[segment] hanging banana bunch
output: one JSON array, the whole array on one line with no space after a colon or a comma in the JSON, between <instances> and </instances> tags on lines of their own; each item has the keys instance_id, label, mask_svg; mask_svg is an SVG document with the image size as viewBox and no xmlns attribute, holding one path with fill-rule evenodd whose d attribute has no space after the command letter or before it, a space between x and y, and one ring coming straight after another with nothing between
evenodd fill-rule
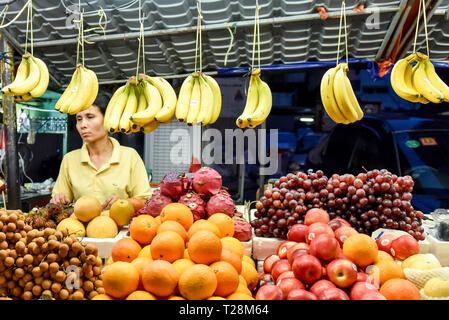
<instances>
[{"instance_id":1,"label":"hanging banana bunch","mask_svg":"<svg viewBox=\"0 0 449 320\"><path fill-rule=\"evenodd\" d=\"M3 95L9 96L13 95L16 101L25 101L42 96L47 89L49 82L49 72L45 63L40 59L33 55L33 39L32 32L33 34L32 19L32 3L28 4L27 29L30 24L31 42L31 53L27 52L28 38L28 30L26 34L25 52L22 56L22 59L19 65L14 81L1 89Z\"/></svg>"},{"instance_id":2,"label":"hanging banana bunch","mask_svg":"<svg viewBox=\"0 0 449 320\"><path fill-rule=\"evenodd\" d=\"M398 60L395 64L391 72L390 81L393 89L397 95L406 100L414 103L419 102L425 104L430 102L434 103L449 102L449 87L437 74L433 65L429 58L429 53L426 14L422 0L420 4L416 27L415 35L414 52L405 58ZM427 48L427 55L416 51L416 44L418 32L419 20L421 13L421 9L423 9L424 22Z\"/></svg>"},{"instance_id":3,"label":"hanging banana bunch","mask_svg":"<svg viewBox=\"0 0 449 320\"><path fill-rule=\"evenodd\" d=\"M77 49L77 66L67 87L56 103L54 108L62 113L73 115L89 108L94 102L98 94L99 86L98 78L94 72L84 66L84 37L83 18L83 14L80 12L80 21ZM79 51L80 44L82 48L82 63L79 63L80 58Z\"/></svg>"},{"instance_id":4,"label":"hanging banana bunch","mask_svg":"<svg viewBox=\"0 0 449 320\"><path fill-rule=\"evenodd\" d=\"M342 20L344 20L346 54L346 60L348 60L347 36L346 27L345 2L343 0L341 9L340 28L338 41L337 58L337 65L334 67L327 70L322 78L320 86L320 92L321 98L325 111L334 122L339 123L347 124L355 122L363 118L364 114L355 95L350 81L347 75L349 70L348 63L338 63L339 59L340 43L342 24Z\"/></svg>"},{"instance_id":5,"label":"hanging banana bunch","mask_svg":"<svg viewBox=\"0 0 449 320\"><path fill-rule=\"evenodd\" d=\"M176 119L180 122L185 122L190 126L197 124L203 126L215 123L218 118L221 111L222 103L221 89L215 79L208 75L202 72L202 49L201 26L201 10L198 6L197 32L196 39L195 66L195 71L184 80L179 91L175 114ZM199 54L199 69L197 72L197 58Z\"/></svg>"},{"instance_id":6,"label":"hanging banana bunch","mask_svg":"<svg viewBox=\"0 0 449 320\"><path fill-rule=\"evenodd\" d=\"M246 102L243 112L236 120L236 125L240 128L245 128L247 127L254 128L266 121L271 111L272 105L272 95L271 90L267 83L260 78L261 73L260 66L260 40L259 17L259 7L257 3L256 5L253 42L252 68ZM256 41L258 46L258 62L259 68L254 68L254 62Z\"/></svg>"}]
</instances>

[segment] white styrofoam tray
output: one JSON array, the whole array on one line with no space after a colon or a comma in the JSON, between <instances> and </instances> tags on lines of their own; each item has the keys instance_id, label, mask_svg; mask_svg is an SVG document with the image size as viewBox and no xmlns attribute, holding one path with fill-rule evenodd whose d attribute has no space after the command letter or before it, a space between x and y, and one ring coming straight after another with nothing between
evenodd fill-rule
<instances>
[{"instance_id":1,"label":"white styrofoam tray","mask_svg":"<svg viewBox=\"0 0 449 320\"><path fill-rule=\"evenodd\" d=\"M79 237L80 242L85 245L91 243L97 246L98 250L98 254L101 258L106 259L108 259L111 255L111 251L112 247L116 242L125 237L128 231L128 229L126 228L122 228L114 238L95 238L83 237Z\"/></svg>"}]
</instances>

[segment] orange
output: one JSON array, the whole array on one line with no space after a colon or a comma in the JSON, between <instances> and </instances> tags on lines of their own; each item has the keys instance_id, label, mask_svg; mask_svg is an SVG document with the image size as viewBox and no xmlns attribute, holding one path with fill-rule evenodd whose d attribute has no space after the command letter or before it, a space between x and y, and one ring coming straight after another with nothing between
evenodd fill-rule
<instances>
[{"instance_id":1,"label":"orange","mask_svg":"<svg viewBox=\"0 0 449 320\"><path fill-rule=\"evenodd\" d=\"M245 261L249 263L255 268L256 268L256 265L254 260L250 257L246 255L245 255L242 257L242 261Z\"/></svg>"},{"instance_id":2,"label":"orange","mask_svg":"<svg viewBox=\"0 0 449 320\"><path fill-rule=\"evenodd\" d=\"M239 275L235 269L230 263L223 261L218 261L211 264L210 268L214 271L217 278L217 287L213 295L224 297L234 292L237 288L239 284Z\"/></svg>"},{"instance_id":3,"label":"orange","mask_svg":"<svg viewBox=\"0 0 449 320\"><path fill-rule=\"evenodd\" d=\"M156 235L153 240L151 244L151 252L153 260L160 259L165 260L171 263L172 262L183 257L185 248L185 244L183 239L177 232L171 231L165 231Z\"/></svg>"},{"instance_id":4,"label":"orange","mask_svg":"<svg viewBox=\"0 0 449 320\"><path fill-rule=\"evenodd\" d=\"M178 221L180 224L184 226L185 230L189 230L192 225L194 220L193 215L190 209L186 205L179 203L170 203L163 208L160 214L161 223L162 223L168 220Z\"/></svg>"},{"instance_id":5,"label":"orange","mask_svg":"<svg viewBox=\"0 0 449 320\"><path fill-rule=\"evenodd\" d=\"M143 269L148 263L152 261L152 259L145 257L137 257L130 263L133 264L139 273L139 279L140 279L138 288L141 289L143 289L142 278L142 273Z\"/></svg>"},{"instance_id":6,"label":"orange","mask_svg":"<svg viewBox=\"0 0 449 320\"><path fill-rule=\"evenodd\" d=\"M90 300L115 300L112 297L106 294L99 294L95 296Z\"/></svg>"},{"instance_id":7,"label":"orange","mask_svg":"<svg viewBox=\"0 0 449 320\"><path fill-rule=\"evenodd\" d=\"M183 239L185 242L187 239L187 233L184 227L178 222L170 220L164 221L166 222L161 223L157 229L157 234L158 234L165 231L173 231L178 233Z\"/></svg>"},{"instance_id":8,"label":"orange","mask_svg":"<svg viewBox=\"0 0 449 320\"><path fill-rule=\"evenodd\" d=\"M252 296L241 292L235 292L225 298L228 300L255 300Z\"/></svg>"},{"instance_id":9,"label":"orange","mask_svg":"<svg viewBox=\"0 0 449 320\"><path fill-rule=\"evenodd\" d=\"M388 300L421 300L419 289L411 282L405 279L389 279L380 287L379 292Z\"/></svg>"},{"instance_id":10,"label":"orange","mask_svg":"<svg viewBox=\"0 0 449 320\"><path fill-rule=\"evenodd\" d=\"M343 253L346 257L352 261L359 267L365 267L375 262L377 258L378 254L378 248L375 240L371 237L365 234L359 233L360 234L355 234L347 238L343 244Z\"/></svg>"},{"instance_id":11,"label":"orange","mask_svg":"<svg viewBox=\"0 0 449 320\"><path fill-rule=\"evenodd\" d=\"M96 198L88 195L84 195L77 200L74 205L74 214L78 220L84 222L88 222L94 218L100 215L102 211L102 207L100 201Z\"/></svg>"},{"instance_id":12,"label":"orange","mask_svg":"<svg viewBox=\"0 0 449 320\"><path fill-rule=\"evenodd\" d=\"M209 266L202 264L196 264L186 269L179 278L178 288L181 295L188 300L203 300L211 297L214 293L217 287L217 278L214 271Z\"/></svg>"},{"instance_id":13,"label":"orange","mask_svg":"<svg viewBox=\"0 0 449 320\"><path fill-rule=\"evenodd\" d=\"M226 300L225 298L218 296L212 296L206 299L207 300Z\"/></svg>"},{"instance_id":14,"label":"orange","mask_svg":"<svg viewBox=\"0 0 449 320\"><path fill-rule=\"evenodd\" d=\"M247 283L244 277L240 274L239 275L239 284L241 284L245 286L246 287L247 287Z\"/></svg>"},{"instance_id":15,"label":"orange","mask_svg":"<svg viewBox=\"0 0 449 320\"><path fill-rule=\"evenodd\" d=\"M108 266L104 271L102 278L104 289L106 294L112 297L117 299L121 299L127 297L131 293L137 289L139 282L139 273L136 268L132 264L128 262L118 261Z\"/></svg>"},{"instance_id":16,"label":"orange","mask_svg":"<svg viewBox=\"0 0 449 320\"><path fill-rule=\"evenodd\" d=\"M222 248L222 245L219 237L210 231L206 230L202 230L197 232L196 232L188 242L188 253L192 261L196 263L203 264L209 264L216 261L220 260Z\"/></svg>"},{"instance_id":17,"label":"orange","mask_svg":"<svg viewBox=\"0 0 449 320\"><path fill-rule=\"evenodd\" d=\"M145 290L159 297L167 297L173 294L177 285L179 277L178 273L175 267L170 263L164 260L154 260L145 266L142 272L142 282Z\"/></svg>"},{"instance_id":18,"label":"orange","mask_svg":"<svg viewBox=\"0 0 449 320\"><path fill-rule=\"evenodd\" d=\"M228 249L222 249L220 259L220 261L225 261L231 264L236 270L239 275L241 273L242 265L242 260L236 252Z\"/></svg>"},{"instance_id":19,"label":"orange","mask_svg":"<svg viewBox=\"0 0 449 320\"><path fill-rule=\"evenodd\" d=\"M124 300L157 300L155 296L152 294L148 292L140 290L138 290L133 292Z\"/></svg>"},{"instance_id":20,"label":"orange","mask_svg":"<svg viewBox=\"0 0 449 320\"><path fill-rule=\"evenodd\" d=\"M251 291L246 287L248 286L246 286L241 283L240 282L236 290L235 291L235 292L239 292L244 293L248 295L252 296L252 295Z\"/></svg>"},{"instance_id":21,"label":"orange","mask_svg":"<svg viewBox=\"0 0 449 320\"><path fill-rule=\"evenodd\" d=\"M228 237L226 236L232 237L234 234L234 223L231 217L223 213L215 213L210 216L207 220L217 225L220 231L221 235L221 237Z\"/></svg>"},{"instance_id":22,"label":"orange","mask_svg":"<svg viewBox=\"0 0 449 320\"><path fill-rule=\"evenodd\" d=\"M394 261L394 258L388 253L382 250L378 250L378 255L375 262L377 262L381 260Z\"/></svg>"},{"instance_id":23,"label":"orange","mask_svg":"<svg viewBox=\"0 0 449 320\"><path fill-rule=\"evenodd\" d=\"M151 245L146 245L148 246L143 247L140 252L139 251L138 257L146 257L152 260L151 249Z\"/></svg>"},{"instance_id":24,"label":"orange","mask_svg":"<svg viewBox=\"0 0 449 320\"><path fill-rule=\"evenodd\" d=\"M233 251L237 253L242 260L244 254L244 250L243 246L239 240L233 237L224 237L220 239L223 246L223 248L232 250Z\"/></svg>"},{"instance_id":25,"label":"orange","mask_svg":"<svg viewBox=\"0 0 449 320\"><path fill-rule=\"evenodd\" d=\"M173 262L172 264L177 270L179 275L180 275L189 267L195 264L194 262L188 259L182 259L179 259Z\"/></svg>"},{"instance_id":26,"label":"orange","mask_svg":"<svg viewBox=\"0 0 449 320\"><path fill-rule=\"evenodd\" d=\"M111 256L114 262L121 261L130 262L136 258L141 250L139 243L131 238L123 238L114 243L111 250Z\"/></svg>"},{"instance_id":27,"label":"orange","mask_svg":"<svg viewBox=\"0 0 449 320\"><path fill-rule=\"evenodd\" d=\"M252 265L247 262L243 261L242 263L242 267L241 274L245 280L247 284L248 289L252 290L253 289L257 286L259 279L259 275L257 271Z\"/></svg>"},{"instance_id":28,"label":"orange","mask_svg":"<svg viewBox=\"0 0 449 320\"><path fill-rule=\"evenodd\" d=\"M155 220L158 224L159 226L161 223L161 219L160 215L159 215L155 217Z\"/></svg>"},{"instance_id":29,"label":"orange","mask_svg":"<svg viewBox=\"0 0 449 320\"><path fill-rule=\"evenodd\" d=\"M136 212L142 208L144 207L145 203L143 200L135 198L128 198L127 201L128 201L133 205L134 209L135 213Z\"/></svg>"},{"instance_id":30,"label":"orange","mask_svg":"<svg viewBox=\"0 0 449 320\"><path fill-rule=\"evenodd\" d=\"M388 280L398 278L405 279L405 275L400 265L394 261L384 260L380 260L374 264L372 268L367 273L372 276L380 285L384 284Z\"/></svg>"},{"instance_id":31,"label":"orange","mask_svg":"<svg viewBox=\"0 0 449 320\"><path fill-rule=\"evenodd\" d=\"M124 199L119 199L114 202L111 206L109 210L109 216L116 222L119 227L127 225L131 220L134 214L134 208L132 204L128 201Z\"/></svg>"},{"instance_id":32,"label":"orange","mask_svg":"<svg viewBox=\"0 0 449 320\"><path fill-rule=\"evenodd\" d=\"M219 229L217 225L207 220L200 219L200 220L195 221L190 228L187 234L187 239L190 240L193 235L197 232L201 230L207 230L212 232L218 236L218 237L222 237Z\"/></svg>"},{"instance_id":33,"label":"orange","mask_svg":"<svg viewBox=\"0 0 449 320\"><path fill-rule=\"evenodd\" d=\"M145 246L151 243L156 234L158 228L158 224L152 216L148 215L140 215L133 219L129 227L130 235L131 237L142 245Z\"/></svg>"},{"instance_id":34,"label":"orange","mask_svg":"<svg viewBox=\"0 0 449 320\"><path fill-rule=\"evenodd\" d=\"M172 296L167 299L168 300L185 300L184 298L179 296L174 295Z\"/></svg>"}]
</instances>

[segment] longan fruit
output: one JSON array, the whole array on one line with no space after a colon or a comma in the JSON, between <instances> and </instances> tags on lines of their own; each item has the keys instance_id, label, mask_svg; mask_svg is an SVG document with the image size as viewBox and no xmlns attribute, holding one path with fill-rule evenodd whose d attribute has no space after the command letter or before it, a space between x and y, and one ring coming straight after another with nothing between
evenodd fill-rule
<instances>
[{"instance_id":1,"label":"longan fruit","mask_svg":"<svg viewBox=\"0 0 449 320\"><path fill-rule=\"evenodd\" d=\"M9 217L8 221L10 222L14 222L15 223L18 219L18 215L14 213L10 213L12 214L9 214Z\"/></svg>"},{"instance_id":2,"label":"longan fruit","mask_svg":"<svg viewBox=\"0 0 449 320\"><path fill-rule=\"evenodd\" d=\"M12 267L10 266L14 265L15 259L9 256L5 258L4 261L4 265L7 267Z\"/></svg>"},{"instance_id":3,"label":"longan fruit","mask_svg":"<svg viewBox=\"0 0 449 320\"><path fill-rule=\"evenodd\" d=\"M52 235L56 232L56 230L52 228L45 228L44 231L44 235L42 235L46 238L47 238Z\"/></svg>"},{"instance_id":4,"label":"longan fruit","mask_svg":"<svg viewBox=\"0 0 449 320\"><path fill-rule=\"evenodd\" d=\"M5 240L1 242L0 243L0 249L7 249L9 245L7 241Z\"/></svg>"},{"instance_id":5,"label":"longan fruit","mask_svg":"<svg viewBox=\"0 0 449 320\"><path fill-rule=\"evenodd\" d=\"M4 285L7 281L7 279L4 275L0 275L0 286Z\"/></svg>"},{"instance_id":6,"label":"longan fruit","mask_svg":"<svg viewBox=\"0 0 449 320\"><path fill-rule=\"evenodd\" d=\"M23 256L24 265L28 265L32 263L34 258L33 257L31 254L27 254Z\"/></svg>"},{"instance_id":7,"label":"longan fruit","mask_svg":"<svg viewBox=\"0 0 449 320\"><path fill-rule=\"evenodd\" d=\"M0 242L2 242L6 240L6 234L4 232L0 232Z\"/></svg>"},{"instance_id":8,"label":"longan fruit","mask_svg":"<svg viewBox=\"0 0 449 320\"><path fill-rule=\"evenodd\" d=\"M60 292L62 288L61 284L59 283L53 283L51 286L51 291L56 294Z\"/></svg>"},{"instance_id":9,"label":"longan fruit","mask_svg":"<svg viewBox=\"0 0 449 320\"><path fill-rule=\"evenodd\" d=\"M63 236L63 233L60 231L56 231L54 234L54 236L58 239L55 239L59 241L62 240Z\"/></svg>"},{"instance_id":10,"label":"longan fruit","mask_svg":"<svg viewBox=\"0 0 449 320\"><path fill-rule=\"evenodd\" d=\"M74 242L71 247L71 250L75 253L84 253L84 247L80 244L82 243L76 242Z\"/></svg>"},{"instance_id":11,"label":"longan fruit","mask_svg":"<svg viewBox=\"0 0 449 320\"><path fill-rule=\"evenodd\" d=\"M33 295L36 296L40 296L42 292L42 287L39 285L37 284L33 286L31 292L32 290Z\"/></svg>"},{"instance_id":12,"label":"longan fruit","mask_svg":"<svg viewBox=\"0 0 449 320\"><path fill-rule=\"evenodd\" d=\"M40 245L40 251L44 253L47 253L49 251L49 247L48 243L44 243L41 247Z\"/></svg>"},{"instance_id":13,"label":"longan fruit","mask_svg":"<svg viewBox=\"0 0 449 320\"><path fill-rule=\"evenodd\" d=\"M13 273L12 269L8 268L10 269L6 269L3 273L3 274L7 279L11 279L13 275Z\"/></svg>"},{"instance_id":14,"label":"longan fruit","mask_svg":"<svg viewBox=\"0 0 449 320\"><path fill-rule=\"evenodd\" d=\"M6 234L6 238L9 240L13 240L15 235L15 233L11 231L7 231Z\"/></svg>"},{"instance_id":15,"label":"longan fruit","mask_svg":"<svg viewBox=\"0 0 449 320\"><path fill-rule=\"evenodd\" d=\"M47 240L43 237L38 237L33 240L38 246L42 246L46 241Z\"/></svg>"},{"instance_id":16,"label":"longan fruit","mask_svg":"<svg viewBox=\"0 0 449 320\"><path fill-rule=\"evenodd\" d=\"M17 228L16 224L11 222L10 221L7 225L7 230L10 232L14 232Z\"/></svg>"},{"instance_id":17,"label":"longan fruit","mask_svg":"<svg viewBox=\"0 0 449 320\"><path fill-rule=\"evenodd\" d=\"M62 265L64 269L67 269L68 268L70 264L68 260L64 260Z\"/></svg>"},{"instance_id":18,"label":"longan fruit","mask_svg":"<svg viewBox=\"0 0 449 320\"><path fill-rule=\"evenodd\" d=\"M23 277L21 278L17 281L17 283L18 285L23 288L25 286L26 282Z\"/></svg>"},{"instance_id":19,"label":"longan fruit","mask_svg":"<svg viewBox=\"0 0 449 320\"><path fill-rule=\"evenodd\" d=\"M14 297L20 297L22 294L22 288L17 286L13 288L11 292Z\"/></svg>"},{"instance_id":20,"label":"longan fruit","mask_svg":"<svg viewBox=\"0 0 449 320\"><path fill-rule=\"evenodd\" d=\"M36 285L41 285L44 280L45 280L44 277L40 276L41 277L36 277L35 276L34 281Z\"/></svg>"},{"instance_id":21,"label":"longan fruit","mask_svg":"<svg viewBox=\"0 0 449 320\"><path fill-rule=\"evenodd\" d=\"M49 269L50 273L54 273L58 272L60 267L58 263L57 262L54 262L50 263L48 271Z\"/></svg>"},{"instance_id":22,"label":"longan fruit","mask_svg":"<svg viewBox=\"0 0 449 320\"><path fill-rule=\"evenodd\" d=\"M28 281L30 282L25 283L24 290L25 291L31 291L35 284L33 281Z\"/></svg>"},{"instance_id":23,"label":"longan fruit","mask_svg":"<svg viewBox=\"0 0 449 320\"><path fill-rule=\"evenodd\" d=\"M32 270L32 272L33 276L37 278L37 277L41 277L43 273L41 269L39 268L41 267L34 267Z\"/></svg>"},{"instance_id":24,"label":"longan fruit","mask_svg":"<svg viewBox=\"0 0 449 320\"><path fill-rule=\"evenodd\" d=\"M93 274L95 276L97 276L101 274L101 268L97 266L96 266L92 268Z\"/></svg>"},{"instance_id":25,"label":"longan fruit","mask_svg":"<svg viewBox=\"0 0 449 320\"><path fill-rule=\"evenodd\" d=\"M16 223L17 228L21 230L25 227L25 222L22 220L18 220Z\"/></svg>"},{"instance_id":26,"label":"longan fruit","mask_svg":"<svg viewBox=\"0 0 449 320\"><path fill-rule=\"evenodd\" d=\"M54 253L51 253L47 255L47 262L51 263L57 261L58 259L58 255Z\"/></svg>"},{"instance_id":27,"label":"longan fruit","mask_svg":"<svg viewBox=\"0 0 449 320\"><path fill-rule=\"evenodd\" d=\"M87 255L93 254L93 255L97 256L98 252L98 250L97 246L91 243L90 243L85 246L85 251Z\"/></svg>"},{"instance_id":28,"label":"longan fruit","mask_svg":"<svg viewBox=\"0 0 449 320\"><path fill-rule=\"evenodd\" d=\"M11 291L16 285L16 282L13 280L8 280L7 285L7 289L8 287Z\"/></svg>"},{"instance_id":29,"label":"longan fruit","mask_svg":"<svg viewBox=\"0 0 449 320\"><path fill-rule=\"evenodd\" d=\"M45 262L41 262L39 265L39 267L42 272L46 272L49 268L49 263L44 261Z\"/></svg>"},{"instance_id":30,"label":"longan fruit","mask_svg":"<svg viewBox=\"0 0 449 320\"><path fill-rule=\"evenodd\" d=\"M30 291L25 291L24 293L23 291L22 298L24 300L32 300L33 296L33 293Z\"/></svg>"},{"instance_id":31,"label":"longan fruit","mask_svg":"<svg viewBox=\"0 0 449 320\"><path fill-rule=\"evenodd\" d=\"M16 268L14 271L14 275L19 279L22 279L20 278L24 277L25 273L23 269L21 268Z\"/></svg>"},{"instance_id":32,"label":"longan fruit","mask_svg":"<svg viewBox=\"0 0 449 320\"><path fill-rule=\"evenodd\" d=\"M7 251L5 249L1 249L0 252L0 261L3 261L8 255Z\"/></svg>"},{"instance_id":33,"label":"longan fruit","mask_svg":"<svg viewBox=\"0 0 449 320\"><path fill-rule=\"evenodd\" d=\"M59 249L60 243L56 240L49 240L48 242L48 246L49 250Z\"/></svg>"},{"instance_id":34,"label":"longan fruit","mask_svg":"<svg viewBox=\"0 0 449 320\"><path fill-rule=\"evenodd\" d=\"M0 229L2 229L4 225L3 221L0 221Z\"/></svg>"},{"instance_id":35,"label":"longan fruit","mask_svg":"<svg viewBox=\"0 0 449 320\"><path fill-rule=\"evenodd\" d=\"M47 271L45 272L44 272L42 276L47 279L50 278L50 273L51 272Z\"/></svg>"},{"instance_id":36,"label":"longan fruit","mask_svg":"<svg viewBox=\"0 0 449 320\"><path fill-rule=\"evenodd\" d=\"M98 294L104 294L105 292L105 291L104 287L97 287L96 292L97 290Z\"/></svg>"},{"instance_id":37,"label":"longan fruit","mask_svg":"<svg viewBox=\"0 0 449 320\"><path fill-rule=\"evenodd\" d=\"M66 237L63 241L63 243L67 244L70 248L73 243L73 239L69 237Z\"/></svg>"},{"instance_id":38,"label":"longan fruit","mask_svg":"<svg viewBox=\"0 0 449 320\"><path fill-rule=\"evenodd\" d=\"M23 238L26 242L26 233L27 235L26 231L22 230L21 229L20 233L22 237L22 240Z\"/></svg>"},{"instance_id":39,"label":"longan fruit","mask_svg":"<svg viewBox=\"0 0 449 320\"><path fill-rule=\"evenodd\" d=\"M85 262L87 258L87 256L84 252L79 255L79 259L83 262Z\"/></svg>"},{"instance_id":40,"label":"longan fruit","mask_svg":"<svg viewBox=\"0 0 449 320\"><path fill-rule=\"evenodd\" d=\"M15 232L14 234L13 241L16 242L21 240L22 238L22 236L20 232Z\"/></svg>"},{"instance_id":41,"label":"longan fruit","mask_svg":"<svg viewBox=\"0 0 449 320\"><path fill-rule=\"evenodd\" d=\"M57 271L55 275L55 280L59 282L63 282L66 278L66 276L65 272L60 270L61 271Z\"/></svg>"},{"instance_id":42,"label":"longan fruit","mask_svg":"<svg viewBox=\"0 0 449 320\"><path fill-rule=\"evenodd\" d=\"M53 297L53 295L52 291L47 289L48 290L44 290L41 295L44 295L48 296Z\"/></svg>"},{"instance_id":43,"label":"longan fruit","mask_svg":"<svg viewBox=\"0 0 449 320\"><path fill-rule=\"evenodd\" d=\"M94 290L94 285L92 281L88 280L86 281L84 281L83 285L83 289L87 292L89 292L93 290Z\"/></svg>"},{"instance_id":44,"label":"longan fruit","mask_svg":"<svg viewBox=\"0 0 449 320\"><path fill-rule=\"evenodd\" d=\"M72 299L75 300L82 300L84 296L82 292L78 290L76 291L72 294Z\"/></svg>"},{"instance_id":45,"label":"longan fruit","mask_svg":"<svg viewBox=\"0 0 449 320\"><path fill-rule=\"evenodd\" d=\"M81 263L79 259L75 257L72 257L69 261L70 265L79 266Z\"/></svg>"},{"instance_id":46,"label":"longan fruit","mask_svg":"<svg viewBox=\"0 0 449 320\"><path fill-rule=\"evenodd\" d=\"M18 252L23 252L23 250L24 250L26 246L24 242L20 241L19 241L17 242L16 242L15 246L15 250Z\"/></svg>"},{"instance_id":47,"label":"longan fruit","mask_svg":"<svg viewBox=\"0 0 449 320\"><path fill-rule=\"evenodd\" d=\"M9 252L9 256L15 259L17 259L18 255L16 250L15 249L11 249Z\"/></svg>"},{"instance_id":48,"label":"longan fruit","mask_svg":"<svg viewBox=\"0 0 449 320\"><path fill-rule=\"evenodd\" d=\"M51 285L52 285L52 281L48 279L46 279L42 281L41 287L45 290L50 289Z\"/></svg>"},{"instance_id":49,"label":"longan fruit","mask_svg":"<svg viewBox=\"0 0 449 320\"><path fill-rule=\"evenodd\" d=\"M69 296L69 293L67 289L61 289L59 292L59 299L63 300L67 300Z\"/></svg>"},{"instance_id":50,"label":"longan fruit","mask_svg":"<svg viewBox=\"0 0 449 320\"><path fill-rule=\"evenodd\" d=\"M23 228L24 231L28 232L32 230L33 230L32 226L31 226L27 224L23 227Z\"/></svg>"},{"instance_id":51,"label":"longan fruit","mask_svg":"<svg viewBox=\"0 0 449 320\"><path fill-rule=\"evenodd\" d=\"M95 265L97 262L97 257L92 254L91 254L87 256L86 261L87 263L91 265Z\"/></svg>"}]
</instances>

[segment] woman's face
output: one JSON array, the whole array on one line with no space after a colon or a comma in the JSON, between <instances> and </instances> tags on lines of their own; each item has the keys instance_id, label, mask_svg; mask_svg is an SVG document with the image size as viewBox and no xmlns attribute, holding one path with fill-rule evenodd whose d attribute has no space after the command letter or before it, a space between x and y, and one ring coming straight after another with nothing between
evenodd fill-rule
<instances>
[{"instance_id":1,"label":"woman's face","mask_svg":"<svg viewBox=\"0 0 449 320\"><path fill-rule=\"evenodd\" d=\"M81 137L85 143L89 143L100 140L107 136L107 132L104 127L104 119L103 115L100 110L97 106L92 106L87 109L76 114L76 127Z\"/></svg>"}]
</instances>

